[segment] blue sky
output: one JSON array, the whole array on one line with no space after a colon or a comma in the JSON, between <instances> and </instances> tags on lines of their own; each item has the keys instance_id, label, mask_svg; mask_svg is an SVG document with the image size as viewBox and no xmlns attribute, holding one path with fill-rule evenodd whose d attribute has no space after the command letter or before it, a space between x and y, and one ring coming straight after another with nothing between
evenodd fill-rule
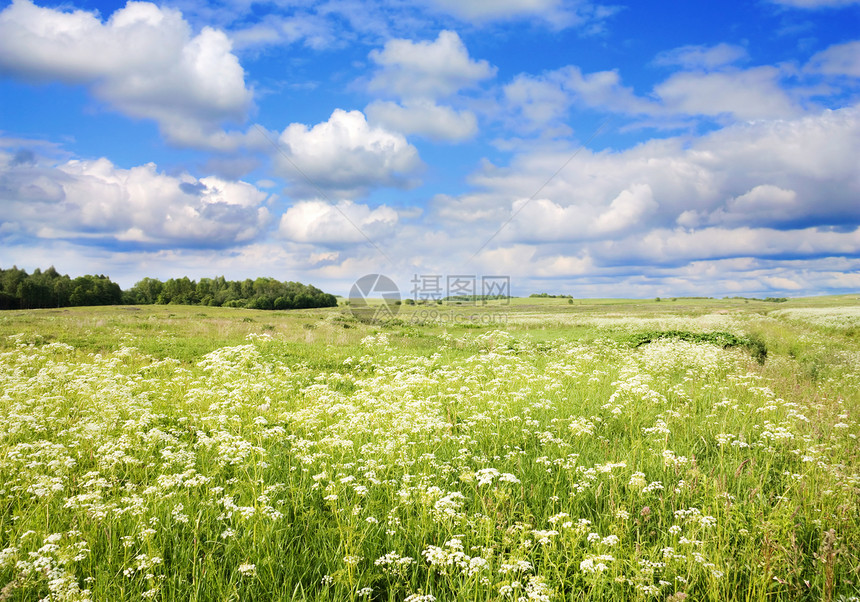
<instances>
[{"instance_id":1,"label":"blue sky","mask_svg":"<svg viewBox=\"0 0 860 602\"><path fill-rule=\"evenodd\" d=\"M83 0L59 3L18 0L0 3L0 267L55 267L66 274L106 273L127 288L142 277L266 277L307 282L341 295L364 273L387 273L407 292L413 275L507 275L516 295L544 291L586 297L807 295L858 291L860 282L860 0L763 0L744 2L600 2L548 0L327 0L244 0L108 3Z\"/></svg>"}]
</instances>

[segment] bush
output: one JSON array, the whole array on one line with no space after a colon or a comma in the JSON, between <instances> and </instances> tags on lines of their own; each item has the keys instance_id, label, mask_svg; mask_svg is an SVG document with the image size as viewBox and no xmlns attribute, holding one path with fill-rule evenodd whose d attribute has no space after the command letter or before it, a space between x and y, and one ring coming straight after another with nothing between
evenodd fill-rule
<instances>
[{"instance_id":1,"label":"bush","mask_svg":"<svg viewBox=\"0 0 860 602\"><path fill-rule=\"evenodd\" d=\"M767 347L763 338L757 334L753 334L747 337L740 337L730 333L723 332L697 333L672 330L674 331L651 331L632 336L630 342L635 348L659 339L675 339L698 343L710 343L724 348L739 347L746 349L757 362L763 365L767 357Z\"/></svg>"}]
</instances>

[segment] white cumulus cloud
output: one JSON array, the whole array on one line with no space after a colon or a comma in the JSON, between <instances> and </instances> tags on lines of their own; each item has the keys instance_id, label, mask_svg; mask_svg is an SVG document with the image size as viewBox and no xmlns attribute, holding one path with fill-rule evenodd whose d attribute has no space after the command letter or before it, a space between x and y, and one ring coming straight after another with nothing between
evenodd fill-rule
<instances>
[{"instance_id":1,"label":"white cumulus cloud","mask_svg":"<svg viewBox=\"0 0 860 602\"><path fill-rule=\"evenodd\" d=\"M221 248L251 241L263 232L270 218L265 202L269 196L250 184L213 177L195 178L187 174L173 176L162 173L151 163L126 169L118 168L105 158L88 161L73 160L58 164L16 164L4 156L0 169L0 188L3 192L5 211L1 220L8 229L46 239L76 239L85 244L109 246L119 241L158 247L184 246L206 248Z\"/></svg>"},{"instance_id":2,"label":"white cumulus cloud","mask_svg":"<svg viewBox=\"0 0 860 602\"><path fill-rule=\"evenodd\" d=\"M606 111L630 114L660 114L665 110L652 99L637 96L633 89L623 84L619 73L615 70L585 73L577 66L570 65L538 75L520 74L502 88L507 108L513 112L520 127L542 128L547 124L563 118L573 104L588 107L596 107Z\"/></svg>"},{"instance_id":3,"label":"white cumulus cloud","mask_svg":"<svg viewBox=\"0 0 860 602\"><path fill-rule=\"evenodd\" d=\"M648 184L634 184L622 192L612 200L607 210L599 215L594 223L595 230L601 234L614 233L627 230L640 223L647 214L657 209L658 205L654 200L652 190Z\"/></svg>"},{"instance_id":4,"label":"white cumulus cloud","mask_svg":"<svg viewBox=\"0 0 860 602\"><path fill-rule=\"evenodd\" d=\"M606 112L657 118L651 125L670 124L677 128L678 120L703 119L725 123L741 121L797 117L816 107L809 102L814 89L788 85L791 69L783 66L738 67L738 63L748 58L746 50L738 45L719 44L712 46L684 46L658 54L654 64L680 68L665 79L656 83L646 95L623 83L621 74L617 69L585 73L579 66L570 65L538 74L520 73L502 88L505 108L518 128L544 130L547 126L563 122L572 106L586 107ZM806 67L805 72L852 76L860 69L855 42L835 46L815 56ZM828 88L817 88L818 92L829 93Z\"/></svg>"},{"instance_id":5,"label":"white cumulus cloud","mask_svg":"<svg viewBox=\"0 0 860 602\"><path fill-rule=\"evenodd\" d=\"M335 246L352 243L363 243L370 240L379 245L385 237L389 236L398 222L398 213L390 207L382 206L373 209L366 205L343 200L335 205L319 200L297 202L282 215L279 226L279 236L292 241L306 243L317 243Z\"/></svg>"},{"instance_id":6,"label":"white cumulus cloud","mask_svg":"<svg viewBox=\"0 0 860 602\"><path fill-rule=\"evenodd\" d=\"M376 101L367 106L365 111L370 122L407 135L416 134L433 140L460 141L473 137L477 132L477 119L474 113L466 110L458 111L448 106L440 105L431 100L411 99L401 104L388 101Z\"/></svg>"},{"instance_id":7,"label":"white cumulus cloud","mask_svg":"<svg viewBox=\"0 0 860 602\"><path fill-rule=\"evenodd\" d=\"M796 118L737 124L690 141L684 137L655 140L622 152L583 150L570 162L570 151L526 149L507 166L500 167L487 163L470 178L476 189L459 197L439 196L434 199L430 213L443 224L451 236L476 239L473 252L493 237L483 256L495 248L509 248L522 244L539 245L543 256L554 253L578 257L587 254L596 266L669 262L678 264L731 257L800 257L827 254L855 256L860 252L857 235L860 231L860 184L854 159L860 152L860 106ZM539 190L541 197L525 201ZM546 179L564 165L553 179Z\"/></svg>"},{"instance_id":8,"label":"white cumulus cloud","mask_svg":"<svg viewBox=\"0 0 860 602\"><path fill-rule=\"evenodd\" d=\"M557 76L550 74L543 76L534 76L526 74L520 74L503 87L504 100L508 108L515 113L517 122L521 127L542 128L548 123L563 118L573 101L572 94L567 90Z\"/></svg>"},{"instance_id":9,"label":"white cumulus cloud","mask_svg":"<svg viewBox=\"0 0 860 602\"><path fill-rule=\"evenodd\" d=\"M155 120L167 138L179 143L196 143L203 134L214 131L225 121L242 121L252 102L252 93L245 83L243 70L226 34L221 31L207 27L195 35L179 11L146 2L130 2L103 22L96 13L39 7L28 0L16 0L0 14L0 71L31 81L57 81L88 86L95 96L126 115Z\"/></svg>"},{"instance_id":10,"label":"white cumulus cloud","mask_svg":"<svg viewBox=\"0 0 860 602\"><path fill-rule=\"evenodd\" d=\"M387 42L382 50L375 50L370 53L370 58L379 68L369 84L370 90L387 92L404 98L434 98L445 97L495 75L497 69L484 60L471 60L467 49L456 32L442 30L435 41L414 41L406 39L394 39Z\"/></svg>"},{"instance_id":11,"label":"white cumulus cloud","mask_svg":"<svg viewBox=\"0 0 860 602\"><path fill-rule=\"evenodd\" d=\"M789 223L793 220L803 217L808 210L799 200L796 192L767 184L762 184L755 187L743 194L729 200L725 206L712 213L709 219L710 223L730 225L735 224L748 224L748 225Z\"/></svg>"},{"instance_id":12,"label":"white cumulus cloud","mask_svg":"<svg viewBox=\"0 0 860 602\"><path fill-rule=\"evenodd\" d=\"M328 120L311 127L298 123L291 124L281 133L279 140L283 155L274 155L280 173L292 181L294 195L306 198L319 196L320 191L334 196L352 197L364 194L376 187L385 186L405 187L414 184L414 175L422 166L417 149L406 141L403 135L383 128L369 125L363 113L336 109Z\"/></svg>"},{"instance_id":13,"label":"white cumulus cloud","mask_svg":"<svg viewBox=\"0 0 860 602\"><path fill-rule=\"evenodd\" d=\"M853 41L834 45L818 53L811 58L807 66L808 71L820 73L827 75L846 76L860 78L860 41Z\"/></svg>"},{"instance_id":14,"label":"white cumulus cloud","mask_svg":"<svg viewBox=\"0 0 860 602\"><path fill-rule=\"evenodd\" d=\"M654 91L669 112L716 117L726 115L740 120L763 119L798 116L803 111L789 96L780 84L781 74L778 68L767 66L744 69L728 69L716 72L693 71L676 73L655 87Z\"/></svg>"}]
</instances>

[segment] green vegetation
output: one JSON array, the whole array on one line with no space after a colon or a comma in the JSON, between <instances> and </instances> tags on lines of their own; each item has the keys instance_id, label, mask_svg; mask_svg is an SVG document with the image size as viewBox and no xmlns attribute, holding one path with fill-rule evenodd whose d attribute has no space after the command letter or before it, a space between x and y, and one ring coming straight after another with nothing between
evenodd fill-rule
<instances>
[{"instance_id":1,"label":"green vegetation","mask_svg":"<svg viewBox=\"0 0 860 602\"><path fill-rule=\"evenodd\" d=\"M270 278L247 279L243 281L228 281L224 277L204 278L197 282L186 277L162 281L152 278L144 278L127 291L123 291L106 276L84 276L72 279L67 275L61 275L52 267L44 271L37 269L31 274L14 267L7 270L0 269L0 309L28 309L107 305L170 304L239 307L270 310L302 309L338 306L336 297L311 286L295 282L283 282Z\"/></svg>"},{"instance_id":2,"label":"green vegetation","mask_svg":"<svg viewBox=\"0 0 860 602\"><path fill-rule=\"evenodd\" d=\"M572 298L572 295L558 294L550 294L543 292L545 293L534 293L528 296L531 298Z\"/></svg>"},{"instance_id":3,"label":"green vegetation","mask_svg":"<svg viewBox=\"0 0 860 602\"><path fill-rule=\"evenodd\" d=\"M243 281L228 281L224 277L204 278L197 282L184 277L163 282L152 278L146 278L137 283L124 294L124 301L129 304L171 304L240 307L269 310L302 309L337 306L336 296L324 292L315 287L295 282L281 282L272 278L247 279Z\"/></svg>"},{"instance_id":4,"label":"green vegetation","mask_svg":"<svg viewBox=\"0 0 860 602\"><path fill-rule=\"evenodd\" d=\"M726 298L746 300L762 301L770 303L781 303L788 302L790 299L783 297L769 297L762 299L742 297L737 296L735 297L728 297Z\"/></svg>"},{"instance_id":5,"label":"green vegetation","mask_svg":"<svg viewBox=\"0 0 860 602\"><path fill-rule=\"evenodd\" d=\"M396 321L368 325L335 308L283 312L179 305L118 306L3 312L0 324L0 598L11 600L287 600L419 602L440 601L736 601L855 600L860 586L860 339L860 304L856 297L793 299L776 307L763 301L690 299L667 303L627 300L516 299L455 306L402 305Z\"/></svg>"},{"instance_id":6,"label":"green vegetation","mask_svg":"<svg viewBox=\"0 0 860 602\"><path fill-rule=\"evenodd\" d=\"M31 274L14 267L8 270L0 269L0 309L28 309L79 306L111 305L122 303L122 292L119 286L104 275L87 275L72 279L67 275L60 275L52 266L43 272L38 268Z\"/></svg>"},{"instance_id":7,"label":"green vegetation","mask_svg":"<svg viewBox=\"0 0 860 602\"><path fill-rule=\"evenodd\" d=\"M672 330L670 331L656 331L637 334L631 340L632 344L636 347L661 339L674 339L696 343L710 343L726 349L733 347L746 348L759 364L764 364L767 357L767 349L766 344L760 336L752 335L745 337L735 335L731 333L721 332L697 333L682 331Z\"/></svg>"}]
</instances>

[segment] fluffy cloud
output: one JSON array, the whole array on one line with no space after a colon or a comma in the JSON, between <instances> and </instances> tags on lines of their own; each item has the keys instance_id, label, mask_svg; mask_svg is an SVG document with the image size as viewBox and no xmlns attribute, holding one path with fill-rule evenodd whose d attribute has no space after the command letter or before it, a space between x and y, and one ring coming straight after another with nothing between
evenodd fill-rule
<instances>
[{"instance_id":1,"label":"fluffy cloud","mask_svg":"<svg viewBox=\"0 0 860 602\"><path fill-rule=\"evenodd\" d=\"M340 197L352 197L364 194L373 188L381 186L407 187L414 183L412 178L422 165L416 149L400 134L369 125L361 112L336 109L328 120L309 128L305 124L293 123L284 130L279 139L283 155L275 155L275 160L280 172L292 181L294 195L305 198L319 196L321 192Z\"/></svg>"},{"instance_id":2,"label":"fluffy cloud","mask_svg":"<svg viewBox=\"0 0 860 602\"><path fill-rule=\"evenodd\" d=\"M194 143L225 121L244 119L252 99L252 93L245 85L243 69L231 48L231 42L223 32L207 27L195 36L179 11L146 2L130 2L103 23L96 14L79 10L71 12L39 7L28 0L15 0L0 15L0 70L29 81L57 81L88 86L97 97L127 115L155 120L166 137L178 143Z\"/></svg>"},{"instance_id":3,"label":"fluffy cloud","mask_svg":"<svg viewBox=\"0 0 860 602\"><path fill-rule=\"evenodd\" d=\"M473 137L477 132L477 118L471 110L457 110L451 106L438 104L438 98L452 97L459 92L495 75L497 69L484 60L473 60L456 32L442 30L435 41L414 41L406 39L388 40L383 49L371 51L369 57L378 67L368 85L369 90L402 99L399 103L379 99L367 106L366 112L373 123L403 134L416 134L435 141L457 142Z\"/></svg>"},{"instance_id":4,"label":"fluffy cloud","mask_svg":"<svg viewBox=\"0 0 860 602\"><path fill-rule=\"evenodd\" d=\"M398 213L386 205L372 209L366 205L343 201L335 205L317 200L296 203L282 215L279 227L279 235L286 239L303 243L319 243L324 245L337 246L353 243L376 242L390 235L398 222Z\"/></svg>"},{"instance_id":5,"label":"fluffy cloud","mask_svg":"<svg viewBox=\"0 0 860 602\"><path fill-rule=\"evenodd\" d=\"M559 72L542 76L534 76L523 74L516 76L513 81L503 87L503 92L505 103L515 114L519 125L531 128L543 128L546 124L563 118L573 101L572 96L558 76Z\"/></svg>"},{"instance_id":6,"label":"fluffy cloud","mask_svg":"<svg viewBox=\"0 0 860 602\"><path fill-rule=\"evenodd\" d=\"M654 103L648 100L637 97L631 88L623 86L618 71L602 71L584 75L577 67L568 67L561 71L563 87L572 91L588 106L602 106L611 111L617 111L634 114L639 113L650 113L656 110Z\"/></svg>"},{"instance_id":7,"label":"fluffy cloud","mask_svg":"<svg viewBox=\"0 0 860 602\"><path fill-rule=\"evenodd\" d=\"M417 134L433 140L460 141L470 138L477 133L477 120L475 114L467 110L457 111L450 107L438 105L431 100L406 100L403 105L392 102L377 101L367 106L365 111L371 124L378 124L384 128L406 134Z\"/></svg>"},{"instance_id":8,"label":"fluffy cloud","mask_svg":"<svg viewBox=\"0 0 860 602\"><path fill-rule=\"evenodd\" d=\"M520 75L504 88L507 104L525 118L538 125L563 116L573 103L606 111L631 115L728 117L737 120L761 119L798 116L802 110L780 85L782 74L777 68L765 66L748 69L726 68L715 71L679 71L655 86L650 98L636 95L632 88L623 85L618 71L607 71L584 73L577 66L569 66L538 76Z\"/></svg>"},{"instance_id":9,"label":"fluffy cloud","mask_svg":"<svg viewBox=\"0 0 860 602\"><path fill-rule=\"evenodd\" d=\"M646 230L649 222L646 218L658 208L649 184L633 184L605 204L567 204L543 198L531 201L519 200L513 203L511 211L516 223L511 225L515 240L523 240L531 242L546 242L580 240L598 240L636 230Z\"/></svg>"},{"instance_id":10,"label":"fluffy cloud","mask_svg":"<svg viewBox=\"0 0 860 602\"><path fill-rule=\"evenodd\" d=\"M189 175L171 176L159 172L153 163L127 169L118 168L106 159L87 161L72 160L57 165L36 163L17 163L6 154L0 166L0 188L4 202L3 229L13 237L18 233L43 239L74 239L85 245L115 246L118 241L134 246L219 248L249 242L261 234L269 220L269 213L264 205L268 195L248 183L226 181L216 177L195 178Z\"/></svg>"},{"instance_id":11,"label":"fluffy cloud","mask_svg":"<svg viewBox=\"0 0 860 602\"><path fill-rule=\"evenodd\" d=\"M470 58L468 51L456 32L444 30L440 32L436 40L415 42L405 39L396 39L388 41L382 50L375 50L370 53L370 58L379 68L369 84L370 90L388 92L403 98L437 98L447 96L495 75L497 69L484 60L476 61Z\"/></svg>"},{"instance_id":12,"label":"fluffy cloud","mask_svg":"<svg viewBox=\"0 0 860 602\"><path fill-rule=\"evenodd\" d=\"M611 201L609 207L594 220L594 227L596 232L602 235L611 234L627 230L644 221L644 218L659 206L654 200L651 188L646 184L635 184L623 191Z\"/></svg>"},{"instance_id":13,"label":"fluffy cloud","mask_svg":"<svg viewBox=\"0 0 860 602\"><path fill-rule=\"evenodd\" d=\"M662 112L662 108L652 100L638 97L632 89L623 85L618 71L606 71L584 74L579 67L572 65L538 75L520 74L503 87L505 106L514 114L519 127L542 129L548 124L563 118L573 104L588 107L596 107L606 111L630 114L656 114Z\"/></svg>"},{"instance_id":14,"label":"fluffy cloud","mask_svg":"<svg viewBox=\"0 0 860 602\"><path fill-rule=\"evenodd\" d=\"M781 68L770 66L740 68L734 65L748 56L742 47L726 44L713 46L685 46L659 54L655 60L656 64L681 68L664 80L656 84L648 95L639 95L630 87L623 84L620 73L616 70L585 73L577 66L571 65L537 75L520 74L503 87L504 105L520 129L543 129L550 124L562 122L573 105L626 115L647 116L661 120L696 117L726 123L749 120L798 117L807 110L802 101L808 98L810 89L798 89L795 94L785 83L787 73ZM806 72L851 75L860 65L855 57L859 53L852 43L833 47L816 55L807 67Z\"/></svg>"},{"instance_id":15,"label":"fluffy cloud","mask_svg":"<svg viewBox=\"0 0 860 602\"><path fill-rule=\"evenodd\" d=\"M679 72L655 87L655 91L670 112L694 115L718 116L727 115L740 120L775 118L798 116L802 111L780 86L781 73L777 68L764 66L745 70L733 69L717 72Z\"/></svg>"},{"instance_id":16,"label":"fluffy cloud","mask_svg":"<svg viewBox=\"0 0 860 602\"><path fill-rule=\"evenodd\" d=\"M461 197L436 197L432 213L453 235L476 238L474 250L494 235L494 228L504 224L489 249L509 249L523 244L540 246L542 256L588 257L594 266L635 265L666 262L677 265L729 257L809 257L860 254L860 183L853 160L860 152L860 106L793 119L764 121L731 126L691 141L679 138L653 141L622 152L582 152L547 184L546 179L570 158L570 153L525 151L506 168L488 164L470 178L477 190ZM541 197L526 202L539 189Z\"/></svg>"},{"instance_id":17,"label":"fluffy cloud","mask_svg":"<svg viewBox=\"0 0 860 602\"><path fill-rule=\"evenodd\" d=\"M618 262L627 265L646 265L660 263L671 265L683 265L693 260L710 260L734 257L783 258L789 259L806 257L811 258L826 256L856 256L860 250L860 228L847 232L836 232L813 228L808 228L792 231L783 231L766 228L707 228L691 231L683 229L669 230L656 229L641 237L608 244L600 243L591 251L601 255L604 262Z\"/></svg>"},{"instance_id":18,"label":"fluffy cloud","mask_svg":"<svg viewBox=\"0 0 860 602\"><path fill-rule=\"evenodd\" d=\"M237 50L257 49L262 47L281 44L288 45L300 42L311 49L320 50L336 45L337 41L333 28L320 15L304 14L294 15L287 17L270 14L264 17L262 21L232 32L229 36Z\"/></svg>"},{"instance_id":19,"label":"fluffy cloud","mask_svg":"<svg viewBox=\"0 0 860 602\"><path fill-rule=\"evenodd\" d=\"M719 208L708 217L707 223L725 225L753 225L766 224L773 225L790 224L794 221L808 216L808 209L799 200L796 192L767 184L763 184L754 187L747 192L727 201L724 207ZM697 225L693 223L684 223L683 217L679 217L679 224L684 225Z\"/></svg>"},{"instance_id":20,"label":"fluffy cloud","mask_svg":"<svg viewBox=\"0 0 860 602\"><path fill-rule=\"evenodd\" d=\"M817 73L821 73L826 75L845 76L860 78L860 41L854 41L846 43L834 45L818 53L811 58L807 66L807 70Z\"/></svg>"}]
</instances>

